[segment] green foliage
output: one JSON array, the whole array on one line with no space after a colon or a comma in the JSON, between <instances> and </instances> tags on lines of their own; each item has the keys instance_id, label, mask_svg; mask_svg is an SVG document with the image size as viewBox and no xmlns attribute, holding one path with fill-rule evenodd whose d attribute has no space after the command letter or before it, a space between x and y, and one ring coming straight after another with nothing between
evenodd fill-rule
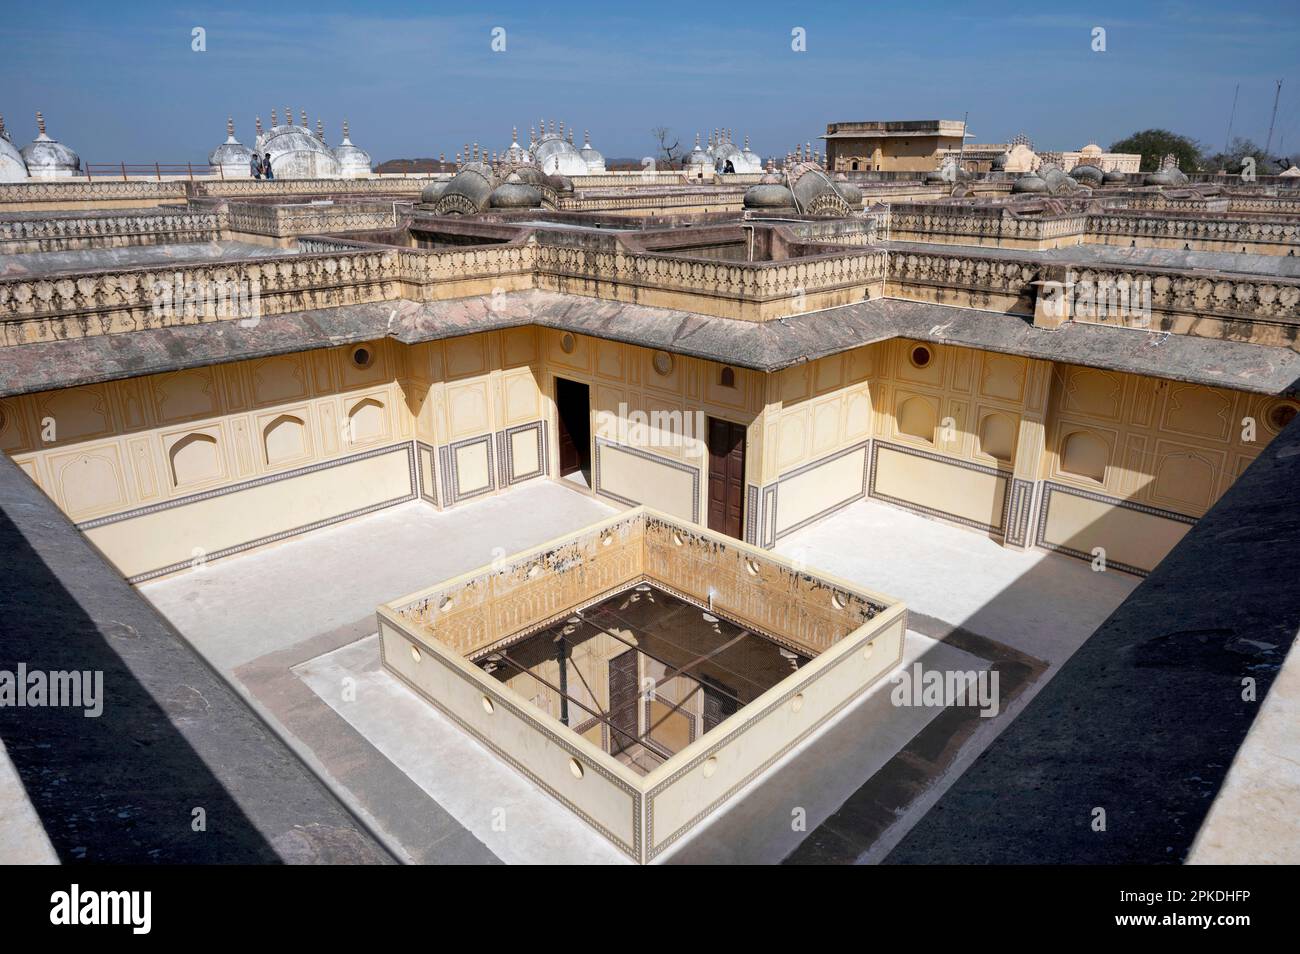
<instances>
[{"instance_id":1,"label":"green foliage","mask_svg":"<svg viewBox=\"0 0 1300 954\"><path fill-rule=\"evenodd\" d=\"M1185 173L1200 171L1202 164L1202 149L1196 141L1164 129L1148 129L1133 134L1112 144L1109 151L1119 153L1138 153L1142 156L1140 170L1145 171L1156 171L1165 155L1172 154L1178 159L1180 169Z\"/></svg>"}]
</instances>

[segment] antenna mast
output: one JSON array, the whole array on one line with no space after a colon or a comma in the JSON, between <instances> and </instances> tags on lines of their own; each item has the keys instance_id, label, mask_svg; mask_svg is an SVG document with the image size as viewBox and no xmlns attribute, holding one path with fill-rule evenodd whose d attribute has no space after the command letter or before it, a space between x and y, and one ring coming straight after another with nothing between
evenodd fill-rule
<instances>
[{"instance_id":1,"label":"antenna mast","mask_svg":"<svg viewBox=\"0 0 1300 954\"><path fill-rule=\"evenodd\" d=\"M1283 80L1279 79L1276 85L1275 100L1273 105L1265 151L1265 158L1268 159L1270 154L1271 142L1274 130L1274 126L1282 84Z\"/></svg>"}]
</instances>

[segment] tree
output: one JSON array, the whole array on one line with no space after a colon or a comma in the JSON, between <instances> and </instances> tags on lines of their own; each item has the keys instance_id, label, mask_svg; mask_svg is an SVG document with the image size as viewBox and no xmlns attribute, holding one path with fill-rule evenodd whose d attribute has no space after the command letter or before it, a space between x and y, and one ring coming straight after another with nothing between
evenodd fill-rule
<instances>
[{"instance_id":1,"label":"tree","mask_svg":"<svg viewBox=\"0 0 1300 954\"><path fill-rule=\"evenodd\" d=\"M680 142L669 127L654 127L651 132L657 143L657 151L656 162L668 168L675 168L681 164L681 155Z\"/></svg>"},{"instance_id":2,"label":"tree","mask_svg":"<svg viewBox=\"0 0 1300 954\"><path fill-rule=\"evenodd\" d=\"M1199 171L1202 163L1202 147L1194 140L1163 129L1147 129L1133 134L1112 144L1109 151L1119 153L1141 153L1141 171L1156 171L1165 155L1172 154L1177 158L1181 170L1186 173Z\"/></svg>"},{"instance_id":3,"label":"tree","mask_svg":"<svg viewBox=\"0 0 1300 954\"><path fill-rule=\"evenodd\" d=\"M1222 171L1234 174L1240 172L1242 167L1242 160L1248 156L1254 158L1260 174L1264 174L1265 168L1264 163L1266 156L1263 148L1248 138L1234 137L1226 152L1217 153L1205 160L1205 170L1216 172Z\"/></svg>"}]
</instances>

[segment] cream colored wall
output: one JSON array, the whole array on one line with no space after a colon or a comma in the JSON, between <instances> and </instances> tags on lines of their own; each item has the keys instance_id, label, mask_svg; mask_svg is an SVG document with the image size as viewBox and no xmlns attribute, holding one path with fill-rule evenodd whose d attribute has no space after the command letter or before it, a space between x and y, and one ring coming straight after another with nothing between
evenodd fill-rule
<instances>
[{"instance_id":1,"label":"cream colored wall","mask_svg":"<svg viewBox=\"0 0 1300 954\"><path fill-rule=\"evenodd\" d=\"M91 536L128 577L189 561L210 559L231 547L299 526L334 519L380 502L376 495L409 493L409 465L393 457L344 470L329 465L411 439L412 422L396 379L402 356L394 343L378 341L364 345L374 359L364 368L351 362L354 346L214 366L4 399L0 445L77 524L132 515L91 529ZM280 478L311 468L310 482L289 493Z\"/></svg>"},{"instance_id":2,"label":"cream colored wall","mask_svg":"<svg viewBox=\"0 0 1300 954\"><path fill-rule=\"evenodd\" d=\"M661 375L654 366L655 350L581 335L573 336L573 350L567 353L561 345L566 333L551 329L540 329L541 364L550 433L558 433L554 399L554 378L561 377L587 384L591 389L593 442L602 441L597 490L625 502L644 503L684 519L707 523L707 417L714 417L747 426L746 481L754 484L760 480L763 442L760 420L764 398L764 375L740 367L733 368L734 388L721 385L722 364L673 354L671 372ZM621 406L631 413L644 413L650 422L688 421L676 435L664 428L652 429L642 440L633 432L618 433L617 420ZM551 473L558 473L558 445L551 441Z\"/></svg>"},{"instance_id":3,"label":"cream colored wall","mask_svg":"<svg viewBox=\"0 0 1300 954\"><path fill-rule=\"evenodd\" d=\"M1101 545L1116 564L1146 571L1220 495L1276 432L1268 416L1282 401L1230 391L929 343L931 363L921 368L908 358L920 342L882 342L766 375L734 367L734 388L723 387L721 364L675 354L668 374L656 371L652 349L578 335L566 352L561 331L530 327L407 346L383 339L366 345L374 360L364 368L353 363L354 346L268 358L4 399L0 444L131 579L168 571L416 495L437 506L451 506L559 470L554 385L557 375L591 386L594 440L601 441L596 490L616 502L648 504L683 519L707 523L707 416L738 422L747 428L745 539L764 546L862 496L874 455L875 496L994 534L1019 547L1038 542L1037 510L1046 499L1041 544L1085 556ZM628 412L671 415L690 426L682 441L617 431L620 404ZM352 458L414 440L415 486L402 453L366 460ZM1242 440L1242 419L1257 420L1255 441Z\"/></svg>"},{"instance_id":4,"label":"cream colored wall","mask_svg":"<svg viewBox=\"0 0 1300 954\"><path fill-rule=\"evenodd\" d=\"M985 530L1013 546L1037 543L1039 508L1046 497L1041 544L1090 558L1094 547L1103 546L1112 566L1149 571L1227 488L1279 430L1268 415L1290 402L1223 389L1047 362L951 346L895 339L772 374L763 426L765 435L760 542L767 546L806 521L862 495L858 452L844 453L869 437L875 442L871 495L943 519ZM909 357L921 346L932 356L923 367ZM1243 439L1245 418L1255 420L1254 440Z\"/></svg>"}]
</instances>

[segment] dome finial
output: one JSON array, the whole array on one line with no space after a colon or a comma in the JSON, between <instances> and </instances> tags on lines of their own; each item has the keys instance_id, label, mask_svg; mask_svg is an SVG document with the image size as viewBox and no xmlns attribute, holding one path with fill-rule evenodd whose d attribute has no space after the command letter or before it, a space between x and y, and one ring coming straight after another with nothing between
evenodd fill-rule
<instances>
[{"instance_id":1,"label":"dome finial","mask_svg":"<svg viewBox=\"0 0 1300 954\"><path fill-rule=\"evenodd\" d=\"M285 106L286 124L288 126L294 126L294 121L292 111L289 107Z\"/></svg>"},{"instance_id":2,"label":"dome finial","mask_svg":"<svg viewBox=\"0 0 1300 954\"><path fill-rule=\"evenodd\" d=\"M512 145L518 145L518 137L517 126L512 126L512 135L511 139Z\"/></svg>"},{"instance_id":3,"label":"dome finial","mask_svg":"<svg viewBox=\"0 0 1300 954\"><path fill-rule=\"evenodd\" d=\"M263 131L262 122L260 116L256 116L255 119L255 128L257 137L261 137L263 135Z\"/></svg>"},{"instance_id":4,"label":"dome finial","mask_svg":"<svg viewBox=\"0 0 1300 954\"><path fill-rule=\"evenodd\" d=\"M318 116L316 127L317 135L319 139L324 140L324 131L323 122Z\"/></svg>"},{"instance_id":5,"label":"dome finial","mask_svg":"<svg viewBox=\"0 0 1300 954\"><path fill-rule=\"evenodd\" d=\"M304 108L301 112L301 123L304 128L309 128L309 123L306 111Z\"/></svg>"},{"instance_id":6,"label":"dome finial","mask_svg":"<svg viewBox=\"0 0 1300 954\"><path fill-rule=\"evenodd\" d=\"M278 120L276 108L273 107L271 111L271 124L272 128L278 127Z\"/></svg>"},{"instance_id":7,"label":"dome finial","mask_svg":"<svg viewBox=\"0 0 1300 954\"><path fill-rule=\"evenodd\" d=\"M584 146L590 146L590 138L589 129L584 129Z\"/></svg>"},{"instance_id":8,"label":"dome finial","mask_svg":"<svg viewBox=\"0 0 1300 954\"><path fill-rule=\"evenodd\" d=\"M233 139L234 135L234 125L232 116L228 116L226 127L229 139Z\"/></svg>"},{"instance_id":9,"label":"dome finial","mask_svg":"<svg viewBox=\"0 0 1300 954\"><path fill-rule=\"evenodd\" d=\"M8 139L4 124L3 114L0 114L0 138Z\"/></svg>"},{"instance_id":10,"label":"dome finial","mask_svg":"<svg viewBox=\"0 0 1300 954\"><path fill-rule=\"evenodd\" d=\"M42 112L38 110L35 115L39 136L45 137L46 133L46 130L44 118Z\"/></svg>"},{"instance_id":11,"label":"dome finial","mask_svg":"<svg viewBox=\"0 0 1300 954\"><path fill-rule=\"evenodd\" d=\"M342 125L343 133L343 138L346 140L350 139L349 124L347 119L345 118Z\"/></svg>"}]
</instances>

